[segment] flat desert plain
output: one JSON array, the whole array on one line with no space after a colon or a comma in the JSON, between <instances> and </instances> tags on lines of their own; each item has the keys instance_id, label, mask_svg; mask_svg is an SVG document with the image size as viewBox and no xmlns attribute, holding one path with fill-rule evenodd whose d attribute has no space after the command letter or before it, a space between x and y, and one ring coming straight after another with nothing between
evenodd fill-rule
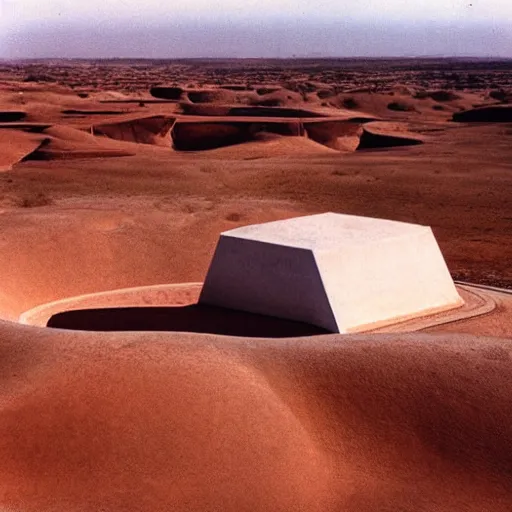
<instances>
[{"instance_id":1,"label":"flat desert plain","mask_svg":"<svg viewBox=\"0 0 512 512\"><path fill-rule=\"evenodd\" d=\"M495 307L491 313L457 322L427 326L426 333L402 333L288 337L278 340L234 329L228 337L208 334L196 312L181 322L189 332L84 332L20 325L27 311L50 303L53 313L71 297L128 288L203 282L220 233L239 226L329 211L431 225L455 280L512 289L512 61L464 59L324 60L245 60L167 61L29 61L0 63L0 508L11 511L349 511L508 511L512 509L512 384L512 301L505 292L487 291ZM176 306L193 303L199 284L172 291ZM226 315L222 321L241 324L243 318Z\"/></svg>"}]
</instances>

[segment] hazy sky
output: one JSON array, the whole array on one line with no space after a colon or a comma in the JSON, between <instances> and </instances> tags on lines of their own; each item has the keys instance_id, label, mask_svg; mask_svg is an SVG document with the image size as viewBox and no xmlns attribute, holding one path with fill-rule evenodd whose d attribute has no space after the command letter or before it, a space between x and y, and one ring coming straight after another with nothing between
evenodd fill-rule
<instances>
[{"instance_id":1,"label":"hazy sky","mask_svg":"<svg viewBox=\"0 0 512 512\"><path fill-rule=\"evenodd\" d=\"M512 56L512 0L216 0L188 0L177 2L157 0L0 0L0 57L159 57L237 56L242 57L285 57L293 55L351 56L434 55Z\"/></svg>"}]
</instances>

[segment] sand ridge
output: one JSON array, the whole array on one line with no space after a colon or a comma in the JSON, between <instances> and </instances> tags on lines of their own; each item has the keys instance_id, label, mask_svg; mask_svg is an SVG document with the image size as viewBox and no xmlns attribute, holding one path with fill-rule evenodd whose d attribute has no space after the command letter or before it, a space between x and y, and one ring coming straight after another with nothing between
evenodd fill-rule
<instances>
[{"instance_id":1,"label":"sand ridge","mask_svg":"<svg viewBox=\"0 0 512 512\"><path fill-rule=\"evenodd\" d=\"M16 130L12 130L0 129L0 172L12 170L13 166L37 151L49 138L40 135L32 134Z\"/></svg>"}]
</instances>

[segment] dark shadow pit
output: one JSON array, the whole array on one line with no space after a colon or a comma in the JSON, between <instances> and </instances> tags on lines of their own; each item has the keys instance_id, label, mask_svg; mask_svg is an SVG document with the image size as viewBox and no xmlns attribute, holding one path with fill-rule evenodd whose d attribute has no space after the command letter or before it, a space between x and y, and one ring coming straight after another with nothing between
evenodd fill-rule
<instances>
[{"instance_id":1,"label":"dark shadow pit","mask_svg":"<svg viewBox=\"0 0 512 512\"><path fill-rule=\"evenodd\" d=\"M69 330L114 332L127 331L188 332L244 337L276 338L301 337L328 334L332 334L322 328L299 322L216 307L196 304L182 307L136 307L78 310L59 313L51 317L46 327Z\"/></svg>"}]
</instances>

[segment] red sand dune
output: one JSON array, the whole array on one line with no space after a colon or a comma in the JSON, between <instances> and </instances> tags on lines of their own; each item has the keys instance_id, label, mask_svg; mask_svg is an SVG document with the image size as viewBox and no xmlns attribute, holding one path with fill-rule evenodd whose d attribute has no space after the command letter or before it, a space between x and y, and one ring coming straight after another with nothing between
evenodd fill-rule
<instances>
[{"instance_id":1,"label":"red sand dune","mask_svg":"<svg viewBox=\"0 0 512 512\"><path fill-rule=\"evenodd\" d=\"M277 86L260 86L256 88L256 90L257 94L261 96L270 94L283 90L283 87L279 85L275 85Z\"/></svg>"},{"instance_id":2,"label":"red sand dune","mask_svg":"<svg viewBox=\"0 0 512 512\"><path fill-rule=\"evenodd\" d=\"M288 134L282 135L277 133L259 132L249 141L239 144L221 147L209 151L204 155L216 159L255 161L273 158L288 158L292 157L301 158L335 154L339 152L304 136L296 136ZM351 142L351 138L347 137L345 142L349 146Z\"/></svg>"},{"instance_id":3,"label":"red sand dune","mask_svg":"<svg viewBox=\"0 0 512 512\"><path fill-rule=\"evenodd\" d=\"M14 165L35 152L47 140L46 136L27 133L17 130L2 129L0 132L0 171L10 171Z\"/></svg>"},{"instance_id":4,"label":"red sand dune","mask_svg":"<svg viewBox=\"0 0 512 512\"><path fill-rule=\"evenodd\" d=\"M223 89L234 91L250 91L254 90L254 87L249 85L237 84L223 84L219 86L222 90Z\"/></svg>"},{"instance_id":5,"label":"red sand dune","mask_svg":"<svg viewBox=\"0 0 512 512\"><path fill-rule=\"evenodd\" d=\"M451 100L447 100L445 96L434 96L443 100L435 101L427 91L425 92L415 94L399 92L377 93L373 92L358 92L352 93L344 92L325 100L328 104L338 108L342 108L361 111L373 116L386 119L409 119L419 118L435 120L440 119L447 119L452 113L464 108L470 108L480 97L466 94L454 96Z\"/></svg>"},{"instance_id":6,"label":"red sand dune","mask_svg":"<svg viewBox=\"0 0 512 512\"><path fill-rule=\"evenodd\" d=\"M59 159L92 158L118 157L134 155L135 152L116 142L106 138L104 139L96 137L83 131L68 127L55 125L45 130L45 142L31 155L31 159L49 160Z\"/></svg>"},{"instance_id":7,"label":"red sand dune","mask_svg":"<svg viewBox=\"0 0 512 512\"><path fill-rule=\"evenodd\" d=\"M353 512L365 510L508 511L512 506L512 486L509 475L512 458L512 423L507 405L512 394L510 341L445 335L334 336L279 340L251 340L203 335L134 333L101 334L44 330L1 323L0 332L2 356L0 430L0 505L9 510L31 511L52 510L198 511L217 510Z\"/></svg>"},{"instance_id":8,"label":"red sand dune","mask_svg":"<svg viewBox=\"0 0 512 512\"><path fill-rule=\"evenodd\" d=\"M108 163L117 163L121 170L107 174L94 158L82 174L68 171L75 161L30 162L31 165L55 166L64 169L62 174L72 188L78 185L75 197L64 200L35 173L34 181L37 186L30 191L20 191L12 200L23 207L12 208L12 203L0 218L0 233L10 243L0 244L1 277L0 318L15 320L24 312L37 306L65 298L90 293L143 285L201 281L206 273L219 233L241 224L263 222L297 216L301 212L290 202L247 198L241 203L228 197L221 202L204 196L213 190L201 180L211 164L205 161L205 169L194 177L189 168L181 165L176 171L166 171L164 179L155 181L153 173L161 163L146 158L153 167L145 167L142 160L134 166L132 177L128 178L122 170L130 159L108 159ZM176 186L176 191L157 197L149 191L142 190L135 195L129 189L122 197L94 196L98 181L109 180L115 188L117 178L128 184L131 180L152 181L156 191ZM201 187L201 192L189 197L180 184L182 175L190 178ZM83 178L94 181L93 188L81 185ZM160 149L163 163L168 162L167 152Z\"/></svg>"},{"instance_id":9,"label":"red sand dune","mask_svg":"<svg viewBox=\"0 0 512 512\"><path fill-rule=\"evenodd\" d=\"M435 100L435 101L442 102L452 101L456 100L461 99L460 95L452 91L443 90L439 90L437 91L432 91L428 93L428 96Z\"/></svg>"},{"instance_id":10,"label":"red sand dune","mask_svg":"<svg viewBox=\"0 0 512 512\"><path fill-rule=\"evenodd\" d=\"M224 103L228 103L228 104L236 102L237 94L236 92L223 89L200 89L196 90L186 90L186 97L193 103L210 103L215 102Z\"/></svg>"},{"instance_id":11,"label":"red sand dune","mask_svg":"<svg viewBox=\"0 0 512 512\"><path fill-rule=\"evenodd\" d=\"M250 97L250 103L255 106L276 107L287 107L293 105L300 105L304 103L303 98L300 93L283 88L282 88L264 93L259 95L257 90L255 96Z\"/></svg>"}]
</instances>

